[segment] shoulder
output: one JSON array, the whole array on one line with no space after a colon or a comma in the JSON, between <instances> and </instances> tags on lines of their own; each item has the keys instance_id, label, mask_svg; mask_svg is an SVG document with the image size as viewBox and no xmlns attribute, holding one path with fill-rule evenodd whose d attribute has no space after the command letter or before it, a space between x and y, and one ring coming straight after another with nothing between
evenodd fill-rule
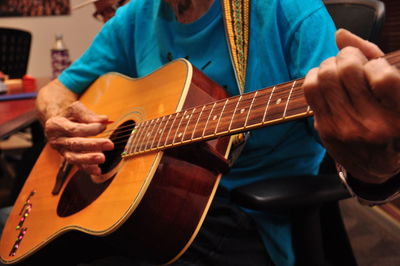
<instances>
[{"instance_id":1,"label":"shoulder","mask_svg":"<svg viewBox=\"0 0 400 266\"><path fill-rule=\"evenodd\" d=\"M284 19L291 22L297 21L301 21L305 19L312 14L322 9L323 10L325 9L322 0L304 0L300 1L296 0L257 0L251 2L253 12L259 13L263 13L270 16L274 16L278 19Z\"/></svg>"},{"instance_id":2,"label":"shoulder","mask_svg":"<svg viewBox=\"0 0 400 266\"><path fill-rule=\"evenodd\" d=\"M300 1L294 0L281 0L277 2L281 3L280 4L280 8L282 12L288 19L293 20L303 20L305 19L314 13L325 9L325 7L322 1L320 0L304 0Z\"/></svg>"}]
</instances>

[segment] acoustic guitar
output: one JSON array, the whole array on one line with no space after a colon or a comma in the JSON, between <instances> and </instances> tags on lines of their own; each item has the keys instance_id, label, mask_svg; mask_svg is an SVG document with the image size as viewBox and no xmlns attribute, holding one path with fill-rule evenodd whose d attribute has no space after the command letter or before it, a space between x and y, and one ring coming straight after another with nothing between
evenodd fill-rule
<instances>
[{"instance_id":1,"label":"acoustic guitar","mask_svg":"<svg viewBox=\"0 0 400 266\"><path fill-rule=\"evenodd\" d=\"M91 237L96 236L112 241L120 252L162 264L172 263L184 253L193 241L200 228L217 188L222 173L228 169L228 155L232 141L231 135L261 127L310 116L312 112L305 100L300 79L238 96L229 97L224 90L185 60L181 59L168 64L144 78L132 79L116 73L106 74L94 82L81 97L80 101L96 113L106 114L112 122L101 135L109 137L115 144L115 150L105 152L106 162L101 165L102 176L90 176L65 162L61 156L47 144L43 150L18 197L2 234L0 245L0 258L3 263L12 264L24 260L70 233L78 232ZM393 64L400 62L400 51L385 57Z\"/></svg>"}]
</instances>

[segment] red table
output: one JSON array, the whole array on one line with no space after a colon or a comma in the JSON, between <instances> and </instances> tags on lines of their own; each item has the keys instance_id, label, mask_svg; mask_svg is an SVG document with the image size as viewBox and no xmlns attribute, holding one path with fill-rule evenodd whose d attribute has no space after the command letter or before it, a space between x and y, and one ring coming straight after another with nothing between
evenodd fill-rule
<instances>
[{"instance_id":1,"label":"red table","mask_svg":"<svg viewBox=\"0 0 400 266\"><path fill-rule=\"evenodd\" d=\"M38 114L35 107L35 99L21 99L15 100L0 101L0 139L6 138L19 130L28 126L35 122L38 118ZM36 85L38 89L39 89L45 85L50 81L50 77L40 77L36 79Z\"/></svg>"},{"instance_id":2,"label":"red table","mask_svg":"<svg viewBox=\"0 0 400 266\"><path fill-rule=\"evenodd\" d=\"M35 99L26 99L22 100L0 101L0 139L6 138L21 129L28 126L32 123L37 120L37 112L35 106Z\"/></svg>"}]
</instances>

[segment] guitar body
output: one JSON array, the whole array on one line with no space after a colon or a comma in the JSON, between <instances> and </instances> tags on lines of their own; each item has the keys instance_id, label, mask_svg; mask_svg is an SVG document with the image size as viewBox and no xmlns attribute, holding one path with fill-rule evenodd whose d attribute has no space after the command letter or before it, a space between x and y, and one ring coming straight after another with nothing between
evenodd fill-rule
<instances>
[{"instance_id":1,"label":"guitar body","mask_svg":"<svg viewBox=\"0 0 400 266\"><path fill-rule=\"evenodd\" d=\"M138 258L150 259L156 263L170 263L179 258L190 245L201 226L219 182L220 174L218 167L219 161L214 164L211 156L200 156L188 159L187 152L210 154L210 150L215 154L214 158L225 157L229 150L229 136L207 142L210 148L193 144L168 151L155 151L128 158L121 158L121 152L127 140L116 146L115 151L106 153L106 163L103 169L104 181L93 182L92 178L73 166L63 182L55 181L63 158L47 144L27 180L16 202L2 234L0 245L0 255L2 263L11 264L24 260L64 235L74 231L109 239L123 252ZM144 78L132 79L116 74L108 74L103 76L90 86L80 99L88 108L99 114L106 114L113 123L107 127L106 131L109 137L121 136L128 125L130 132L138 123L177 112L183 109L227 97L223 89L208 79L185 60L179 60L171 63ZM56 183L60 186L59 192L53 193Z\"/></svg>"}]
</instances>

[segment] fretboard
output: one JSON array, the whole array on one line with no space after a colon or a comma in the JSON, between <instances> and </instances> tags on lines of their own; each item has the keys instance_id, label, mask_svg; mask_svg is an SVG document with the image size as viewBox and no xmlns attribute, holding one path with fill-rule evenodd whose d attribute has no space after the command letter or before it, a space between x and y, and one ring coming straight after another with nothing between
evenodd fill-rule
<instances>
[{"instance_id":1,"label":"fretboard","mask_svg":"<svg viewBox=\"0 0 400 266\"><path fill-rule=\"evenodd\" d=\"M127 157L151 151L156 151L233 134L296 119L312 116L313 113L305 99L302 86L304 79L300 79L275 86L213 102L204 105L198 106L165 116L139 123L132 132L122 157ZM392 53L384 57L391 63L400 69L400 51Z\"/></svg>"}]
</instances>

